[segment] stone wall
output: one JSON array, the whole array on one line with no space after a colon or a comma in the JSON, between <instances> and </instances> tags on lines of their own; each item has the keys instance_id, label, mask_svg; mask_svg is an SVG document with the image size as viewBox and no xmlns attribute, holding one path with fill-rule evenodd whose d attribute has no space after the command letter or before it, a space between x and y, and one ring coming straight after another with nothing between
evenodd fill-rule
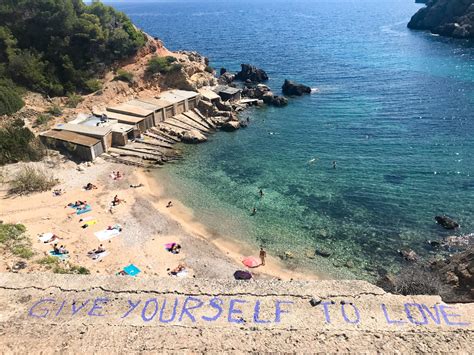
<instances>
[{"instance_id":1,"label":"stone wall","mask_svg":"<svg viewBox=\"0 0 474 355\"><path fill-rule=\"evenodd\" d=\"M112 353L134 351L187 351L191 352L222 351L246 352L251 351L316 352L339 351L390 352L423 351L474 352L474 304L443 304L438 296L399 296L386 293L379 288L363 281L326 281L308 282L199 280L195 279L168 279L38 274L0 274L0 342L7 351L20 353L45 351L47 353L60 351Z\"/></svg>"}]
</instances>

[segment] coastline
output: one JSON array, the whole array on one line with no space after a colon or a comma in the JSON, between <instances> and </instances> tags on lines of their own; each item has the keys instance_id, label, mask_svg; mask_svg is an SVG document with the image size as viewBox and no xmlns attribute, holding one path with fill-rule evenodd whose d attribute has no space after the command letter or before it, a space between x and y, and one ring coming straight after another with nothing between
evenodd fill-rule
<instances>
[{"instance_id":1,"label":"coastline","mask_svg":"<svg viewBox=\"0 0 474 355\"><path fill-rule=\"evenodd\" d=\"M162 187L158 183L151 174L141 170L138 174L140 181L145 181L148 188L148 192L153 199L152 205L163 215L179 223L185 231L215 246L224 256L228 257L234 261L236 265L240 265L240 268L245 268L241 262L242 258L252 255L257 256L258 252L257 246L253 246L240 240L238 241L228 236L222 235L205 225L195 217L192 210L174 197L166 194ZM272 277L284 280L314 280L327 279L324 275L320 275L312 273L303 273L298 271L288 270L283 263L273 256L268 255L266 259L266 266L251 269L252 273L259 277L266 278ZM166 209L166 203L171 200L174 206Z\"/></svg>"},{"instance_id":2,"label":"coastline","mask_svg":"<svg viewBox=\"0 0 474 355\"><path fill-rule=\"evenodd\" d=\"M35 236L49 232L56 234L60 237L59 244L64 244L70 254L65 266L81 266L87 268L91 274L115 274L128 264L135 264L142 272L142 276L170 277L168 271L183 263L188 271L187 277L223 279L233 279L233 271L246 268L241 262L242 258L251 255L258 256L258 248L227 238L211 230L193 216L193 211L165 192L163 187L153 178L153 174L140 168L134 168L100 160L92 164L77 165L71 162L58 161L50 157L48 161L34 164L45 169L54 167L55 177L61 180L57 187L66 190L62 196L52 197L51 191L22 196L8 196L5 182L2 186L2 207L0 211L0 219L5 223L20 223L25 225L34 255L19 273L43 272L55 272L41 262L52 248L52 244L43 243ZM273 256L269 255L265 266L249 269L256 279L305 280L315 280L328 278L318 275L290 270ZM92 207L93 211L83 216L95 219L97 223L85 229L81 229L81 216L74 215L66 205L77 200L86 200ZM106 241L99 241L93 233L119 223L123 228L121 235ZM6 251L0 256L1 272L13 271L13 265L21 259ZM87 257L87 252L95 248L101 243L110 254L99 261L94 261ZM177 242L184 248L176 255L165 250L164 243ZM115 194L125 201L109 213L110 202ZM110 178L111 172L121 170L124 176L119 182ZM96 184L97 190L85 191L82 187L89 182ZM11 174L23 164L17 164L4 169ZM168 200L173 200L173 208L165 208ZM130 188L131 184L144 184L139 188Z\"/></svg>"}]
</instances>

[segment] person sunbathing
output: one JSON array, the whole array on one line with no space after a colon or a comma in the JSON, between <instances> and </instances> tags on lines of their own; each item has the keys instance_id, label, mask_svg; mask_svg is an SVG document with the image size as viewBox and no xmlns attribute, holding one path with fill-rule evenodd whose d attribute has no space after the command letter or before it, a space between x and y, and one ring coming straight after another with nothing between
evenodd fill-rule
<instances>
[{"instance_id":1,"label":"person sunbathing","mask_svg":"<svg viewBox=\"0 0 474 355\"><path fill-rule=\"evenodd\" d=\"M176 275L181 272L185 270L186 269L185 265L180 263L175 269L171 270L170 274L172 275Z\"/></svg>"},{"instance_id":2,"label":"person sunbathing","mask_svg":"<svg viewBox=\"0 0 474 355\"><path fill-rule=\"evenodd\" d=\"M179 254L180 250L181 250L181 246L178 244L174 244L170 250L171 253L175 254Z\"/></svg>"},{"instance_id":3,"label":"person sunbathing","mask_svg":"<svg viewBox=\"0 0 474 355\"><path fill-rule=\"evenodd\" d=\"M105 252L106 250L101 243L98 248L88 252L88 255L99 254Z\"/></svg>"},{"instance_id":4,"label":"person sunbathing","mask_svg":"<svg viewBox=\"0 0 474 355\"><path fill-rule=\"evenodd\" d=\"M131 184L130 187L133 188L137 188L145 186L141 183L139 184L134 184L136 185Z\"/></svg>"},{"instance_id":5,"label":"person sunbathing","mask_svg":"<svg viewBox=\"0 0 474 355\"><path fill-rule=\"evenodd\" d=\"M59 254L67 254L69 253L63 245L61 245L58 250Z\"/></svg>"},{"instance_id":6,"label":"person sunbathing","mask_svg":"<svg viewBox=\"0 0 474 355\"><path fill-rule=\"evenodd\" d=\"M89 182L85 187L86 188L84 189L88 191L94 189L98 189L96 188L98 187L93 184Z\"/></svg>"},{"instance_id":7,"label":"person sunbathing","mask_svg":"<svg viewBox=\"0 0 474 355\"><path fill-rule=\"evenodd\" d=\"M172 201L169 201L166 207L169 208L173 206Z\"/></svg>"},{"instance_id":8,"label":"person sunbathing","mask_svg":"<svg viewBox=\"0 0 474 355\"><path fill-rule=\"evenodd\" d=\"M59 244L56 244L58 243L54 244L53 249L53 253L56 254L60 254L60 251L57 245Z\"/></svg>"}]
</instances>

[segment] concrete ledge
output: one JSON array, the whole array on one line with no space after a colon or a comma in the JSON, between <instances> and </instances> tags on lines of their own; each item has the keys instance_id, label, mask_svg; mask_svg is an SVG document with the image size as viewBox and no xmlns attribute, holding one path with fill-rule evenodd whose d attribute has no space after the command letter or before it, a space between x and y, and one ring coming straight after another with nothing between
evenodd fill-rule
<instances>
[{"instance_id":1,"label":"concrete ledge","mask_svg":"<svg viewBox=\"0 0 474 355\"><path fill-rule=\"evenodd\" d=\"M244 352L253 351L313 352L356 351L370 352L387 351L398 352L411 351L438 352L442 351L474 353L474 304L445 305L438 296L400 296L388 294L379 288L363 281L328 281L304 282L259 281L245 282L219 280L138 278L107 276L82 276L43 274L0 274L0 342L8 352L89 352L108 353L150 351L187 351L191 352L226 351Z\"/></svg>"}]
</instances>

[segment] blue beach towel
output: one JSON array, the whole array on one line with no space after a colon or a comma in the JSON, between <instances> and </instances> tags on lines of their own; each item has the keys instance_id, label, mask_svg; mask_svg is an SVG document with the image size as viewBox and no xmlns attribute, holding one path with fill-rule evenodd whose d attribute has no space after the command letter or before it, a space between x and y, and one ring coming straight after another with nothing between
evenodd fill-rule
<instances>
[{"instance_id":1,"label":"blue beach towel","mask_svg":"<svg viewBox=\"0 0 474 355\"><path fill-rule=\"evenodd\" d=\"M135 276L139 274L142 271L135 266L136 265L130 264L123 269L127 274L131 276Z\"/></svg>"},{"instance_id":2,"label":"blue beach towel","mask_svg":"<svg viewBox=\"0 0 474 355\"><path fill-rule=\"evenodd\" d=\"M91 211L92 209L90 205L86 205L85 209L81 209L80 211L79 208L76 212L77 215L80 215Z\"/></svg>"},{"instance_id":3,"label":"blue beach towel","mask_svg":"<svg viewBox=\"0 0 474 355\"><path fill-rule=\"evenodd\" d=\"M54 250L52 251L50 251L49 254L50 255L54 257L56 257L62 260L69 258L69 255L67 254L63 254L55 253Z\"/></svg>"}]
</instances>

